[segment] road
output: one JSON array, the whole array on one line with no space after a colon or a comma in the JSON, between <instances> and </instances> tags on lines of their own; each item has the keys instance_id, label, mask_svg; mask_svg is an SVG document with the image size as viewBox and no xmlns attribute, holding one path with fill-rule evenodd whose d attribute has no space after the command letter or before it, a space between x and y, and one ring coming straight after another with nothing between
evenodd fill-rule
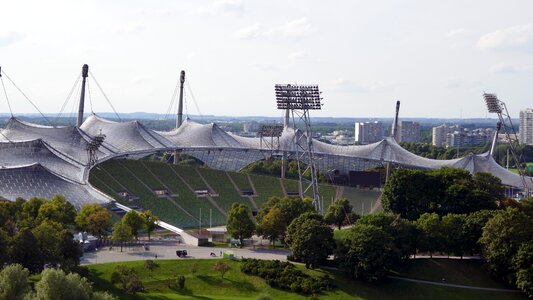
<instances>
[{"instance_id":1,"label":"road","mask_svg":"<svg viewBox=\"0 0 533 300\"><path fill-rule=\"evenodd\" d=\"M181 244L179 245L174 241L152 241L149 245L149 250L145 251L142 244L133 247L123 248L123 252L120 252L120 247L115 247L111 250L107 247L94 252L86 252L80 264L87 264L102 263L124 261L154 259L214 259L221 258L220 253L226 251L232 251L237 258L254 258L268 260L280 260L285 261L290 251L286 250L259 248L254 249L248 248L243 249L233 248L230 249L226 248L200 247ZM185 258L178 258L175 251L179 249L188 250L188 256ZM211 252L215 253L217 257L210 257Z\"/></svg>"}]
</instances>

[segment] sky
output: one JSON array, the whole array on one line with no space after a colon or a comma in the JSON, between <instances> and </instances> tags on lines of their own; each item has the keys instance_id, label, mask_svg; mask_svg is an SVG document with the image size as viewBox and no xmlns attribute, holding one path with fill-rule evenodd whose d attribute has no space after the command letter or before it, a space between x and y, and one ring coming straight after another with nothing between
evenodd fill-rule
<instances>
[{"instance_id":1,"label":"sky","mask_svg":"<svg viewBox=\"0 0 533 300\"><path fill-rule=\"evenodd\" d=\"M533 0L486 1L443 1L421 0L360 1L196 0L129 0L27 1L0 0L0 67L44 113L59 113L84 63L88 64L92 73L117 111L166 113L181 70L187 71L186 112L192 114L239 116L281 116L275 105L274 84L281 83L319 84L324 104L322 111L313 111L311 116L346 117L393 117L396 99L401 101L400 117L455 118L488 117L481 93L495 92L507 105L513 117L517 117L519 110L533 105ZM36 111L4 76L3 79L14 113L27 113ZM110 112L111 108L93 81L89 81L91 97L87 110ZM75 111L75 91L64 108L65 112ZM9 112L4 94L0 92L0 112Z\"/></svg>"}]
</instances>

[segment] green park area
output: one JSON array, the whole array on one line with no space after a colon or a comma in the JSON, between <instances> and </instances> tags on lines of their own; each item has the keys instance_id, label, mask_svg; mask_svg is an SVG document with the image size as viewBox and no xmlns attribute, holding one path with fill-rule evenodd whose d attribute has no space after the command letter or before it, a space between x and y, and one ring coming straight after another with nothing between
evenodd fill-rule
<instances>
[{"instance_id":1,"label":"green park area","mask_svg":"<svg viewBox=\"0 0 533 300\"><path fill-rule=\"evenodd\" d=\"M107 291L121 299L270 299L309 299L310 295L306 295L271 287L262 278L245 274L240 270L242 262L237 261L223 260L231 269L222 277L220 273L212 271L214 264L221 260L162 260L156 262L158 266L151 271L147 270L143 261L89 265L89 278L94 284L94 289ZM527 299L523 294L510 292L497 292L439 286L389 279L379 284L373 284L356 281L337 271L319 269L307 270L302 266L297 267L313 277L328 275L331 279L334 287L317 295L319 299L487 299ZM407 264L398 275L426 278L428 280L439 279L434 276L446 276L448 281L459 284L473 284L477 286L506 288L484 273L479 263L465 260L441 260L417 259ZM124 293L119 284L111 284L112 275L117 265L126 265L137 271L145 290L134 295ZM173 278L182 274L185 278L184 289L172 287Z\"/></svg>"}]
</instances>

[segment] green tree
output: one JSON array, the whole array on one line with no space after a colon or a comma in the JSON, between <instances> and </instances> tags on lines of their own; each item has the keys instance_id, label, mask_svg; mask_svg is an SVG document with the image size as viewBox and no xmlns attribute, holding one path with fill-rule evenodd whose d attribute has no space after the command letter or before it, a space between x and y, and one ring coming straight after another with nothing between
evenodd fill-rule
<instances>
[{"instance_id":1,"label":"green tree","mask_svg":"<svg viewBox=\"0 0 533 300\"><path fill-rule=\"evenodd\" d=\"M153 214L151 210L147 210L142 212L141 213L141 217L143 218L144 222L144 229L147 231L149 240L150 240L150 236L151 234L157 227L158 222L160 221L158 217Z\"/></svg>"},{"instance_id":2,"label":"green tree","mask_svg":"<svg viewBox=\"0 0 533 300\"><path fill-rule=\"evenodd\" d=\"M417 233L416 226L411 222L402 218L398 214L386 213L377 213L373 214L369 214L362 216L357 220L356 224L363 224L376 226L380 228L390 235L393 238L393 242L396 248L399 252L402 259L409 259L410 255L416 253L416 245Z\"/></svg>"},{"instance_id":3,"label":"green tree","mask_svg":"<svg viewBox=\"0 0 533 300\"><path fill-rule=\"evenodd\" d=\"M323 220L322 216L316 213L305 213L294 220L289 226L287 230L286 242L290 249L294 258L303 262L307 268L313 268L317 267L326 260L327 256L332 253L335 245L333 238L333 233L332 229L328 227L327 223Z\"/></svg>"},{"instance_id":4,"label":"green tree","mask_svg":"<svg viewBox=\"0 0 533 300\"><path fill-rule=\"evenodd\" d=\"M226 273L231 270L231 267L227 264L224 262L219 260L219 261L216 262L212 268L213 273L214 272L218 272L221 274L221 278L223 278L225 274Z\"/></svg>"},{"instance_id":5,"label":"green tree","mask_svg":"<svg viewBox=\"0 0 533 300\"><path fill-rule=\"evenodd\" d=\"M517 252L522 243L533 240L533 219L516 208L507 208L506 210L500 211L493 216L486 224L483 229L483 233L480 242L482 246L482 255L490 272L499 277L505 278L512 284L515 282L514 277L514 273L512 269L512 259Z\"/></svg>"},{"instance_id":6,"label":"green tree","mask_svg":"<svg viewBox=\"0 0 533 300\"><path fill-rule=\"evenodd\" d=\"M54 221L45 220L32 230L33 235L37 241L39 248L43 256L42 258L46 264L50 264L54 266L59 264L61 260L62 253L61 245L60 243L62 234L65 230L62 225Z\"/></svg>"},{"instance_id":7,"label":"green tree","mask_svg":"<svg viewBox=\"0 0 533 300\"><path fill-rule=\"evenodd\" d=\"M494 203L498 202L505 198L504 190L503 185L500 178L496 177L489 173L483 172L478 172L473 175L474 185L476 189L487 194L491 199L490 201Z\"/></svg>"},{"instance_id":8,"label":"green tree","mask_svg":"<svg viewBox=\"0 0 533 300\"><path fill-rule=\"evenodd\" d=\"M465 215L459 214L448 214L442 217L441 224L443 231L443 249L446 253L460 256L462 258L465 253L465 249L467 236L466 230L466 219Z\"/></svg>"},{"instance_id":9,"label":"green tree","mask_svg":"<svg viewBox=\"0 0 533 300\"><path fill-rule=\"evenodd\" d=\"M123 265L118 265L112 274L111 279L112 283L119 283L124 291L130 294L135 294L143 289L143 285L137 273L133 268Z\"/></svg>"},{"instance_id":10,"label":"green tree","mask_svg":"<svg viewBox=\"0 0 533 300\"><path fill-rule=\"evenodd\" d=\"M76 211L74 206L69 202L61 195L55 195L51 200L47 201L41 205L39 209L37 218L39 222L46 220L53 221L57 222L65 226L69 225L73 225L76 215Z\"/></svg>"},{"instance_id":11,"label":"green tree","mask_svg":"<svg viewBox=\"0 0 533 300\"><path fill-rule=\"evenodd\" d=\"M327 208L324 218L328 224L335 224L340 230L343 225L348 224L352 224L356 221L357 215L351 211L354 209L348 200L344 198L339 198L341 199L336 199L334 203Z\"/></svg>"},{"instance_id":12,"label":"green tree","mask_svg":"<svg viewBox=\"0 0 533 300\"><path fill-rule=\"evenodd\" d=\"M10 243L10 238L1 227L0 230L0 265L3 265L9 258L8 251Z\"/></svg>"},{"instance_id":13,"label":"green tree","mask_svg":"<svg viewBox=\"0 0 533 300\"><path fill-rule=\"evenodd\" d=\"M339 250L338 257L341 268L349 272L354 278L372 282L382 280L395 262L399 260L399 255L393 243L392 237L382 229L376 226L363 224L357 224L349 230L349 231Z\"/></svg>"},{"instance_id":14,"label":"green tree","mask_svg":"<svg viewBox=\"0 0 533 300\"><path fill-rule=\"evenodd\" d=\"M30 287L28 279L29 271L19 264L13 264L7 266L0 271L0 299L21 300L30 291Z\"/></svg>"},{"instance_id":15,"label":"green tree","mask_svg":"<svg viewBox=\"0 0 533 300\"><path fill-rule=\"evenodd\" d=\"M251 237L255 229L255 225L251 211L248 206L240 203L233 203L232 207L228 213L227 224L227 229L229 234L234 237L239 239L240 243L241 249L243 245L243 239Z\"/></svg>"},{"instance_id":16,"label":"green tree","mask_svg":"<svg viewBox=\"0 0 533 300\"><path fill-rule=\"evenodd\" d=\"M75 219L76 226L80 229L98 237L101 238L105 235L105 233L111 229L112 223L112 218L111 214L107 209L103 207L98 204L84 204L81 208Z\"/></svg>"},{"instance_id":17,"label":"green tree","mask_svg":"<svg viewBox=\"0 0 533 300\"><path fill-rule=\"evenodd\" d=\"M430 254L430 258L434 252L442 249L443 241L443 233L441 221L439 215L435 213L423 213L419 219L415 221L415 225L419 232L418 247L421 251L428 251Z\"/></svg>"},{"instance_id":18,"label":"green tree","mask_svg":"<svg viewBox=\"0 0 533 300\"><path fill-rule=\"evenodd\" d=\"M39 299L76 300L80 300L91 299L92 293L92 287L90 282L85 278L80 277L78 274L74 273L66 274L62 270L49 268L41 272L41 279L35 284L36 298Z\"/></svg>"},{"instance_id":19,"label":"green tree","mask_svg":"<svg viewBox=\"0 0 533 300\"><path fill-rule=\"evenodd\" d=\"M311 199L307 198L302 199L302 198L293 196L281 197L283 198L275 197L271 197L260 209L257 215L258 225L259 230L263 236L263 227L272 229L264 235L266 237L272 237L274 232L276 238L279 236L283 241L284 239L287 228L292 221L304 213L309 212L315 212L315 210ZM274 208L278 208L281 215L273 214L265 219L266 215ZM266 222L271 224L263 224ZM274 225L274 218L276 222Z\"/></svg>"},{"instance_id":20,"label":"green tree","mask_svg":"<svg viewBox=\"0 0 533 300\"><path fill-rule=\"evenodd\" d=\"M123 243L132 241L133 237L132 230L130 226L122 222L118 222L113 226L112 240L116 243L120 243L120 250L122 253L123 247Z\"/></svg>"},{"instance_id":21,"label":"green tree","mask_svg":"<svg viewBox=\"0 0 533 300\"><path fill-rule=\"evenodd\" d=\"M481 248L478 242L481 236L482 236L483 228L489 219L493 217L493 216L496 211L490 210L481 210L466 215L465 224L464 223L465 229L464 228L465 233L464 248L466 252L472 255L481 253Z\"/></svg>"},{"instance_id":22,"label":"green tree","mask_svg":"<svg viewBox=\"0 0 533 300\"><path fill-rule=\"evenodd\" d=\"M46 199L36 197L32 197L27 201L22 204L22 210L21 210L19 223L20 227L27 227L32 228L36 226L40 207L46 202Z\"/></svg>"},{"instance_id":23,"label":"green tree","mask_svg":"<svg viewBox=\"0 0 533 300\"><path fill-rule=\"evenodd\" d=\"M60 235L61 260L60 264L62 269L67 272L73 271L80 264L80 259L83 254L82 248L80 244L76 239L75 241L72 234L69 230L64 230Z\"/></svg>"},{"instance_id":24,"label":"green tree","mask_svg":"<svg viewBox=\"0 0 533 300\"><path fill-rule=\"evenodd\" d=\"M278 238L284 234L286 228L283 219L283 215L280 209L275 207L270 209L267 214L263 217L257 227L257 232L264 237L267 237L270 241L273 246Z\"/></svg>"},{"instance_id":25,"label":"green tree","mask_svg":"<svg viewBox=\"0 0 533 300\"><path fill-rule=\"evenodd\" d=\"M129 210L124 216L121 221L123 223L131 228L131 231L136 240L138 239L138 233L143 227L145 223L144 219L142 217L138 212L134 210Z\"/></svg>"},{"instance_id":26,"label":"green tree","mask_svg":"<svg viewBox=\"0 0 533 300\"><path fill-rule=\"evenodd\" d=\"M513 268L516 272L516 283L517 287L521 289L531 298L533 298L533 240L528 241L528 242L521 244L516 255L513 258Z\"/></svg>"},{"instance_id":27,"label":"green tree","mask_svg":"<svg viewBox=\"0 0 533 300\"><path fill-rule=\"evenodd\" d=\"M15 263L20 263L24 267L28 269L32 273L37 273L41 271L43 267L44 262L42 253L39 246L38 242L35 237L29 229L24 228L18 233L13 238L10 250L10 255L11 261Z\"/></svg>"}]
</instances>

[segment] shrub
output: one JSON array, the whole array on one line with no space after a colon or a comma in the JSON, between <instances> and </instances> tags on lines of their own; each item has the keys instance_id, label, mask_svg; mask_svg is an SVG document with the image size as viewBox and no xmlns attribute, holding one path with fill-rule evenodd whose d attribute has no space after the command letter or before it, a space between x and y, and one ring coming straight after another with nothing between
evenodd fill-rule
<instances>
[{"instance_id":1,"label":"shrub","mask_svg":"<svg viewBox=\"0 0 533 300\"><path fill-rule=\"evenodd\" d=\"M329 289L332 287L330 279L328 275L318 278L313 277L296 268L293 264L286 262L282 262L277 260L271 261L252 259L243 259L241 266L241 271L246 274L259 276L265 280L269 286L299 293L310 294L320 293L321 291Z\"/></svg>"},{"instance_id":2,"label":"shrub","mask_svg":"<svg viewBox=\"0 0 533 300\"><path fill-rule=\"evenodd\" d=\"M111 280L113 284L120 283L123 290L130 294L134 294L144 289L143 285L136 271L132 268L128 267L124 265L119 265L115 267L115 271L112 273Z\"/></svg>"}]
</instances>

